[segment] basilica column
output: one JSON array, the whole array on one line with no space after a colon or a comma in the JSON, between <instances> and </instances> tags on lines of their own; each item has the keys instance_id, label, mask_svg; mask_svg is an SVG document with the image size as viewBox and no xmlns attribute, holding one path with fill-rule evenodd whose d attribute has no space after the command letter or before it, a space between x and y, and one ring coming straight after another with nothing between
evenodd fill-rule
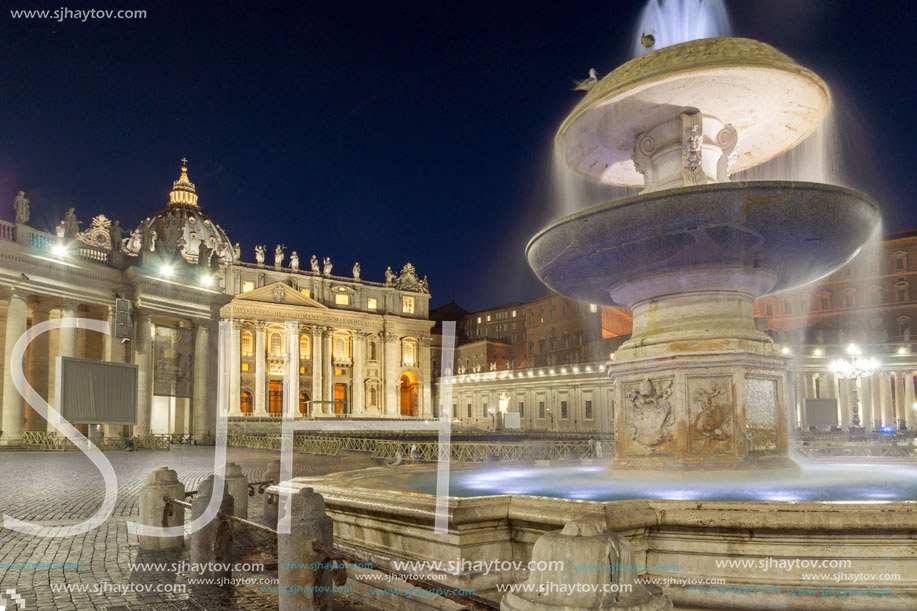
<instances>
[{"instance_id":1,"label":"basilica column","mask_svg":"<svg viewBox=\"0 0 917 611\"><path fill-rule=\"evenodd\" d=\"M873 431L876 427L876 422L881 420L881 408L879 386L880 388L880 379L877 373L865 379L868 383L868 395L865 397L868 404L868 409L864 409L864 414L868 414L868 420L864 420L864 425L867 431Z\"/></svg>"},{"instance_id":2,"label":"basilica column","mask_svg":"<svg viewBox=\"0 0 917 611\"><path fill-rule=\"evenodd\" d=\"M134 346L134 362L138 367L138 405L137 424L134 428L134 435L149 435L151 431L153 380L152 327L151 316L148 312L137 311L136 316L136 330L133 342Z\"/></svg>"},{"instance_id":3,"label":"basilica column","mask_svg":"<svg viewBox=\"0 0 917 611\"><path fill-rule=\"evenodd\" d=\"M38 335L30 342L29 350L28 380L30 384L47 403L49 399L50 375L50 333L45 332ZM30 404L26 413L26 429L32 431L47 431L47 422ZM50 306L42 302L32 303L32 327L48 321L50 316Z\"/></svg>"},{"instance_id":4,"label":"basilica column","mask_svg":"<svg viewBox=\"0 0 917 611\"><path fill-rule=\"evenodd\" d=\"M795 426L800 429L802 429L804 424L804 400L806 396L806 374L801 373L796 376L797 380L795 388L796 390L796 409Z\"/></svg>"},{"instance_id":5,"label":"basilica column","mask_svg":"<svg viewBox=\"0 0 917 611\"><path fill-rule=\"evenodd\" d=\"M905 423L908 430L913 430L915 426L915 421L917 421L917 410L915 410L915 399L914 376L914 372L908 369L905 373Z\"/></svg>"},{"instance_id":6,"label":"basilica column","mask_svg":"<svg viewBox=\"0 0 917 611\"><path fill-rule=\"evenodd\" d=\"M325 326L322 330L322 375L323 397L323 401L332 401L334 398L333 388L332 351L332 329ZM329 403L323 403L322 413L334 415L335 411L336 405Z\"/></svg>"},{"instance_id":7,"label":"basilica column","mask_svg":"<svg viewBox=\"0 0 917 611\"><path fill-rule=\"evenodd\" d=\"M300 390L299 379L300 362L299 345L299 323L295 321L287 321L285 325L286 355L286 364L284 378L284 415L291 417L296 417L298 410L298 406Z\"/></svg>"},{"instance_id":8,"label":"basilica column","mask_svg":"<svg viewBox=\"0 0 917 611\"><path fill-rule=\"evenodd\" d=\"M79 342L78 328L74 327L61 327L59 330L59 355L67 357L78 357L78 340ZM63 300L60 307L60 319L78 318L78 306L77 302L70 300Z\"/></svg>"},{"instance_id":9,"label":"basilica column","mask_svg":"<svg viewBox=\"0 0 917 611\"><path fill-rule=\"evenodd\" d=\"M397 400L398 396L398 389L400 386L400 380L397 374L399 368L398 361L396 338L395 334L388 332L380 332L383 344L383 355L384 413L389 416L396 416L400 414L400 407Z\"/></svg>"},{"instance_id":10,"label":"basilica column","mask_svg":"<svg viewBox=\"0 0 917 611\"><path fill-rule=\"evenodd\" d=\"M354 337L352 379L352 415L361 415L365 412L364 401L364 371L365 349L365 341L366 333L362 331L354 331Z\"/></svg>"},{"instance_id":11,"label":"basilica column","mask_svg":"<svg viewBox=\"0 0 917 611\"><path fill-rule=\"evenodd\" d=\"M103 362L124 363L124 348L116 334L117 327L116 320L116 307L113 305L107 307L107 319L110 333L103 335ZM122 425L118 425L102 424L102 433L104 437L121 436Z\"/></svg>"},{"instance_id":12,"label":"basilica column","mask_svg":"<svg viewBox=\"0 0 917 611\"><path fill-rule=\"evenodd\" d=\"M317 403L323 399L322 394L323 383L322 380L322 354L321 327L317 326L313 326L312 330L311 349L312 398L312 403L310 409L311 416L315 417L322 415L322 403Z\"/></svg>"},{"instance_id":13,"label":"basilica column","mask_svg":"<svg viewBox=\"0 0 917 611\"><path fill-rule=\"evenodd\" d=\"M1 425L3 434L0 438L0 445L18 445L21 441L23 435L25 418L24 413L25 405L24 398L15 387L13 383L12 372L13 365L11 361L13 348L16 342L26 330L27 318L27 294L19 289L12 288L7 314L4 343L5 356L2 415Z\"/></svg>"},{"instance_id":14,"label":"basilica column","mask_svg":"<svg viewBox=\"0 0 917 611\"><path fill-rule=\"evenodd\" d=\"M431 385L432 381L431 365L432 341L432 337L423 337L420 341L421 349L420 347L421 392L422 408L421 412L424 418L429 418L434 417L433 411Z\"/></svg>"},{"instance_id":15,"label":"basilica column","mask_svg":"<svg viewBox=\"0 0 917 611\"><path fill-rule=\"evenodd\" d=\"M266 365L265 342L265 330L266 324L262 321L255 322L255 350L256 362L254 398L254 416L259 417L266 417Z\"/></svg>"},{"instance_id":16,"label":"basilica column","mask_svg":"<svg viewBox=\"0 0 917 611\"><path fill-rule=\"evenodd\" d=\"M215 431L215 420L213 412L213 405L217 388L209 388L208 362L215 357L210 351L210 321L195 321L194 337L192 407L193 439L200 441L209 436Z\"/></svg>"},{"instance_id":17,"label":"basilica column","mask_svg":"<svg viewBox=\"0 0 917 611\"><path fill-rule=\"evenodd\" d=\"M225 412L230 416L242 416L241 407L241 321L233 320L231 330L230 352L229 359L229 378L230 386L228 396L228 408Z\"/></svg>"}]
</instances>

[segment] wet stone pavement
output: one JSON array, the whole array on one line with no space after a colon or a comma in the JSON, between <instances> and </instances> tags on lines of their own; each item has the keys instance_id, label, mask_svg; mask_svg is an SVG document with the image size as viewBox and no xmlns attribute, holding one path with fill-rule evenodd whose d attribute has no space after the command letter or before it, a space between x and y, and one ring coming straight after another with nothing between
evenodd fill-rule
<instances>
[{"instance_id":1,"label":"wet stone pavement","mask_svg":"<svg viewBox=\"0 0 917 611\"><path fill-rule=\"evenodd\" d=\"M190 562L188 536L183 549L165 552L141 552L136 536L128 533L126 523L138 519L138 493L150 470L162 465L176 470L187 490L196 490L199 482L213 471L213 447L173 446L172 451L105 452L118 477L119 494L112 517L101 526L83 535L60 538L35 537L0 527L0 595L10 611L15 603L8 590L14 590L25 602L24 610L59 611L93 610L112 611L173 611L278 609L278 596L261 588L276 585L277 571L271 568L254 573L234 572L233 578L246 580L241 585L198 585L187 582L197 576L170 570L131 570L130 563L165 563ZM95 514L104 496L103 480L96 467L80 452L1 451L0 456L0 514L50 526L76 524ZM374 464L368 456L321 457L295 454L293 475L313 475L368 467ZM278 452L229 447L227 460L238 463L250 481L263 481L267 463L280 457ZM234 536L234 562L264 563L272 540L266 533L242 532ZM372 609L358 604L344 594L335 596L335 609L352 611ZM262 496L249 497L249 519L261 521ZM25 570L24 563L59 564L62 568Z\"/></svg>"}]
</instances>

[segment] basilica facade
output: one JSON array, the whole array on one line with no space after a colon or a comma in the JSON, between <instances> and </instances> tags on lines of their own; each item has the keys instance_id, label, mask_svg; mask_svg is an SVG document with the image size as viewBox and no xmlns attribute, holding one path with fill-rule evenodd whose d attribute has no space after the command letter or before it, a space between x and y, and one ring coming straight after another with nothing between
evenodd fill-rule
<instances>
[{"instance_id":1,"label":"basilica facade","mask_svg":"<svg viewBox=\"0 0 917 611\"><path fill-rule=\"evenodd\" d=\"M29 344L21 366L25 379L48 404L55 406L57 355L137 365L138 396L135 426L100 424L98 432L113 435L185 434L206 442L214 436L218 412L235 419L276 418L280 416L396 418L431 415L431 346L428 285L409 262L397 273L388 268L379 282L363 279L359 263L348 266L346 275L333 274L331 259L313 256L301 269L298 255L278 246L268 262L264 245L255 247L254 262L244 262L239 244L233 245L223 229L202 210L184 159L179 178L174 181L165 207L141 221L131 232L102 214L83 224L72 207L52 233L31 226L31 202L21 190L14 200L14 221L0 221L0 324L3 376L0 445L18 445L29 433L53 430L16 387L11 359L16 343L29 329L48 321L77 320L37 335ZM80 327L81 318L108 321L110 335ZM230 346L222 362L227 371L219 371L219 345ZM219 380L228 380L228 388L218 393ZM91 423L76 426L86 434ZM220 332L231 334L221 343Z\"/></svg>"}]
</instances>

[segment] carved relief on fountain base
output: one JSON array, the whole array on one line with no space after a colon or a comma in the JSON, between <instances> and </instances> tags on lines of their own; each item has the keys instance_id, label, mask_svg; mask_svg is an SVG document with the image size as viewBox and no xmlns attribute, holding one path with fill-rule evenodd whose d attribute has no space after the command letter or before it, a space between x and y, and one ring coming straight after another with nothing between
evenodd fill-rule
<instances>
[{"instance_id":1,"label":"carved relief on fountain base","mask_svg":"<svg viewBox=\"0 0 917 611\"><path fill-rule=\"evenodd\" d=\"M786 381L787 359L782 357L730 353L726 354L682 355L610 364L607 371L614 384L617 455L613 467L620 469L708 470L760 469L793 466L787 455L786 408L790 400Z\"/></svg>"}]
</instances>

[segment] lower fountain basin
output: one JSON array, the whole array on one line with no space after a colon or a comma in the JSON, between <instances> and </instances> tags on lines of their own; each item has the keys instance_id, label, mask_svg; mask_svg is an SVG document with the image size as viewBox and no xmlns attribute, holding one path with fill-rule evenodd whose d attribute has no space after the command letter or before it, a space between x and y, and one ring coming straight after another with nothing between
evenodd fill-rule
<instances>
[{"instance_id":1,"label":"lower fountain basin","mask_svg":"<svg viewBox=\"0 0 917 611\"><path fill-rule=\"evenodd\" d=\"M808 284L836 270L854 257L877 229L881 218L876 203L859 192L836 186L804 182L756 181L707 184L644 194L595 207L558 220L536 234L525 248L529 264L541 281L555 291L580 302L619 306L610 297L611 288L635 276L719 265L767 269L777 274L771 293Z\"/></svg>"},{"instance_id":2,"label":"lower fountain basin","mask_svg":"<svg viewBox=\"0 0 917 611\"><path fill-rule=\"evenodd\" d=\"M880 469L875 463L853 462L805 463L799 472L789 475L757 474L754 479L692 472L689 479L675 475L641 471L638 476L625 472L618 474L601 465L532 466L528 465L493 466L451 470L449 496L468 497L508 494L596 501L615 501L639 499L718 501L838 502L847 503L910 501L917 499L917 463L882 464ZM352 473L351 485L362 488L425 494L436 494L437 473L435 469L409 469L381 472L373 470Z\"/></svg>"}]
</instances>

